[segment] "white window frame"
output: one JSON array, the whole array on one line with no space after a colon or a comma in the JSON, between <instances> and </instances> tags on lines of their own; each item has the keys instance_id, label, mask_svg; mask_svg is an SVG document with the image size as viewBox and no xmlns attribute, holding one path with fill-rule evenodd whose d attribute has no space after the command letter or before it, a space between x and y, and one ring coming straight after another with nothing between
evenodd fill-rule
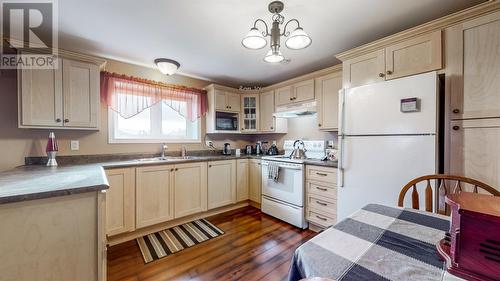
<instances>
[{"instance_id":1,"label":"white window frame","mask_svg":"<svg viewBox=\"0 0 500 281\"><path fill-rule=\"evenodd\" d=\"M148 138L144 139L140 138L115 138L115 124L118 113L107 107L108 115L108 143L112 144L117 143L133 143L137 144L146 143L201 143L201 128L202 126L200 117L197 121L198 123L198 130L197 134L198 138L196 139L181 139L159 138ZM155 115L154 109L151 111L152 117L158 119L158 124L152 124L152 126L159 126L161 131L161 112L159 109Z\"/></svg>"}]
</instances>

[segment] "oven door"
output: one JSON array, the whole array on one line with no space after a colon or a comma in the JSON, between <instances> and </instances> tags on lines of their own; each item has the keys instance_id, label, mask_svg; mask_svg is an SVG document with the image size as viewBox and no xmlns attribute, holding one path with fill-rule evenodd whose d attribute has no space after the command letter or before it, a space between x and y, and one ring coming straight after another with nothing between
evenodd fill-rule
<instances>
[{"instance_id":1,"label":"oven door","mask_svg":"<svg viewBox=\"0 0 500 281\"><path fill-rule=\"evenodd\" d=\"M289 163L273 161L262 161L262 194L271 198L289 203L302 208L304 204L304 164ZM269 163L278 163L279 167L279 177L277 183L272 179L268 179L268 169Z\"/></svg>"}]
</instances>

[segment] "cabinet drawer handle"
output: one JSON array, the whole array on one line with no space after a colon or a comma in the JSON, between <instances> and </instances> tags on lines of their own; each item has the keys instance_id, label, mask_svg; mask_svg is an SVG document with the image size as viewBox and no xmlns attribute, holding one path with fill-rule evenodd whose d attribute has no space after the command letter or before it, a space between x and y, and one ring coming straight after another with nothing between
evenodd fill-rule
<instances>
[{"instance_id":1,"label":"cabinet drawer handle","mask_svg":"<svg viewBox=\"0 0 500 281\"><path fill-rule=\"evenodd\" d=\"M456 131L460 130L460 126L455 125L455 126L452 127L452 129Z\"/></svg>"},{"instance_id":2,"label":"cabinet drawer handle","mask_svg":"<svg viewBox=\"0 0 500 281\"><path fill-rule=\"evenodd\" d=\"M381 78L385 77L385 74L384 73L379 73L379 77L383 77Z\"/></svg>"},{"instance_id":3,"label":"cabinet drawer handle","mask_svg":"<svg viewBox=\"0 0 500 281\"><path fill-rule=\"evenodd\" d=\"M461 111L458 109L453 109L453 111L451 111L455 114L457 114Z\"/></svg>"},{"instance_id":4,"label":"cabinet drawer handle","mask_svg":"<svg viewBox=\"0 0 500 281\"><path fill-rule=\"evenodd\" d=\"M317 204L324 206L328 206L328 204L320 201L316 201Z\"/></svg>"},{"instance_id":5,"label":"cabinet drawer handle","mask_svg":"<svg viewBox=\"0 0 500 281\"><path fill-rule=\"evenodd\" d=\"M65 124L66 123L69 122L69 119L64 119Z\"/></svg>"},{"instance_id":6,"label":"cabinet drawer handle","mask_svg":"<svg viewBox=\"0 0 500 281\"><path fill-rule=\"evenodd\" d=\"M326 176L328 175L324 173L316 172L317 175L322 176Z\"/></svg>"},{"instance_id":7,"label":"cabinet drawer handle","mask_svg":"<svg viewBox=\"0 0 500 281\"><path fill-rule=\"evenodd\" d=\"M323 188L316 186L316 189L323 191L325 191L326 193L327 189L328 188Z\"/></svg>"},{"instance_id":8,"label":"cabinet drawer handle","mask_svg":"<svg viewBox=\"0 0 500 281\"><path fill-rule=\"evenodd\" d=\"M58 123L60 123L62 120L59 118L58 117L55 121Z\"/></svg>"},{"instance_id":9,"label":"cabinet drawer handle","mask_svg":"<svg viewBox=\"0 0 500 281\"><path fill-rule=\"evenodd\" d=\"M386 74L388 75L392 75L393 73L393 71L389 70L387 70Z\"/></svg>"},{"instance_id":10,"label":"cabinet drawer handle","mask_svg":"<svg viewBox=\"0 0 500 281\"><path fill-rule=\"evenodd\" d=\"M321 219L319 220L327 221L327 218L326 218L316 215L316 218Z\"/></svg>"}]
</instances>

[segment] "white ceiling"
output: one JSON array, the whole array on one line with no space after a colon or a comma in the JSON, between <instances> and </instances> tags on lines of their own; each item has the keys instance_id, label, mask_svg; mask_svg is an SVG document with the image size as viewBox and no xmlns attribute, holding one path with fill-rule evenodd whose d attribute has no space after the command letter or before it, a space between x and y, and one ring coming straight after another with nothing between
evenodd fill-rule
<instances>
[{"instance_id":1,"label":"white ceiling","mask_svg":"<svg viewBox=\"0 0 500 281\"><path fill-rule=\"evenodd\" d=\"M290 63L273 65L265 63L262 59L268 49L248 50L241 46L241 40L256 19L261 18L270 24L271 16L266 7L271 0L142 0L64 0L59 2L59 45L63 48L152 67L154 59L160 57L175 59L181 63L180 73L228 85L267 85L339 63L333 55L343 51L479 3L484 0L297 0L285 0L284 20L297 18L314 42L309 48L297 51L288 50L283 43L282 51L285 57L292 59Z\"/></svg>"}]
</instances>

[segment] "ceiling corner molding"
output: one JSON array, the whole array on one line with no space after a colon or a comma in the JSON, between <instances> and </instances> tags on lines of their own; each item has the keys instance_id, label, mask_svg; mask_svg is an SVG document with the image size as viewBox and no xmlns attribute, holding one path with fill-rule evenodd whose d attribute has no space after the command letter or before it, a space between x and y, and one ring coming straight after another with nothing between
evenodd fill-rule
<instances>
[{"instance_id":1,"label":"ceiling corner molding","mask_svg":"<svg viewBox=\"0 0 500 281\"><path fill-rule=\"evenodd\" d=\"M468 8L446 16L434 20L423 24L397 33L366 44L335 55L339 60L343 61L384 48L387 46L403 40L418 36L439 29L443 29L469 19L500 10L500 1L496 0L490 0L490 1Z\"/></svg>"}]
</instances>

